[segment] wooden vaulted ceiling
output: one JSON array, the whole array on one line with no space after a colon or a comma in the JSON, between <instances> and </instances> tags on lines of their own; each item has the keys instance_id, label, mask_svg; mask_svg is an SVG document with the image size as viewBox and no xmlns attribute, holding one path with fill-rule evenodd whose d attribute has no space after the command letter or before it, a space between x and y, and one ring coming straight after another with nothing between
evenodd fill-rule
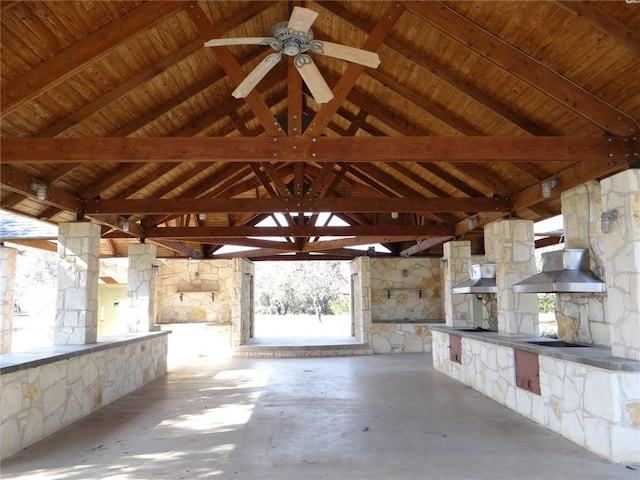
<instances>
[{"instance_id":1,"label":"wooden vaulted ceiling","mask_svg":"<svg viewBox=\"0 0 640 480\"><path fill-rule=\"evenodd\" d=\"M560 213L560 192L579 184L638 165L640 101L640 5L622 0L598 2L531 1L525 2L232 1L1 2L1 208L53 223L83 219L102 225L101 256L127 256L127 244L140 241L156 243L159 257L207 258L239 255L259 260L295 253L298 258L349 258L362 253L348 246L382 243L395 255L437 254L443 242L454 237L471 239L474 251L482 251L482 225L508 215L538 221ZM274 68L245 100L232 98L231 91L271 50L266 46L202 47L205 41L215 37L266 36L273 25L287 19L296 4L320 13L312 28L316 38L378 52L382 63L376 70L320 55L313 58L335 94L329 104L315 104L289 59ZM223 245L255 247L250 252L219 254ZM541 182L554 179L557 183L549 198L542 197ZM38 200L33 182L47 186L46 199Z\"/></svg>"}]
</instances>

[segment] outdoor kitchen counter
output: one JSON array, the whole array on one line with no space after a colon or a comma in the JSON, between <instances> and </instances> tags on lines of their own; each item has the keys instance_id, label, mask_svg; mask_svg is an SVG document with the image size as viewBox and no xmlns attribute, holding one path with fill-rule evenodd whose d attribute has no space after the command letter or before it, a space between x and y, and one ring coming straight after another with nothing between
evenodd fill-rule
<instances>
[{"instance_id":1,"label":"outdoor kitchen counter","mask_svg":"<svg viewBox=\"0 0 640 480\"><path fill-rule=\"evenodd\" d=\"M530 352L541 355L560 359L613 371L640 372L640 361L611 356L611 348L596 346L574 347L551 347L527 343L533 341L540 342L547 341L552 342L556 339L540 337L510 337L500 336L497 332L487 331L468 331L464 329L437 325L428 325L430 330L459 336L465 338Z\"/></svg>"}]
</instances>

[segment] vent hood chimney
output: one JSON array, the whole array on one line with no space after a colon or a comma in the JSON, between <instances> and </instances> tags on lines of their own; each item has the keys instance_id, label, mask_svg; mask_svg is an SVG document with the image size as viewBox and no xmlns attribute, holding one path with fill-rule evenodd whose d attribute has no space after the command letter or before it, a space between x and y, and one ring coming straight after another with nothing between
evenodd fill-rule
<instances>
[{"instance_id":1,"label":"vent hood chimney","mask_svg":"<svg viewBox=\"0 0 640 480\"><path fill-rule=\"evenodd\" d=\"M460 283L452 288L452 293L456 294L483 293L497 293L496 278L496 264L473 264L469 269L469 275L470 279Z\"/></svg>"},{"instance_id":2,"label":"vent hood chimney","mask_svg":"<svg viewBox=\"0 0 640 480\"><path fill-rule=\"evenodd\" d=\"M587 249L566 249L559 251L547 252L542 254L542 272L513 285L511 290L515 293L606 293L606 284L592 273L589 269L589 255Z\"/></svg>"}]
</instances>

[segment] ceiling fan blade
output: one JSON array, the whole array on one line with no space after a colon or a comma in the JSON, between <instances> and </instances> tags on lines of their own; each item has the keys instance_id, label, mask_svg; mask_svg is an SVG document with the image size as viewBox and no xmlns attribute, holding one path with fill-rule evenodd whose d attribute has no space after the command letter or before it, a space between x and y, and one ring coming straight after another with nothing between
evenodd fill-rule
<instances>
[{"instance_id":1,"label":"ceiling fan blade","mask_svg":"<svg viewBox=\"0 0 640 480\"><path fill-rule=\"evenodd\" d=\"M238 86L231 94L236 98L245 98L266 75L266 74L278 64L282 57L282 53L274 53L269 55L252 70L249 74Z\"/></svg>"},{"instance_id":2,"label":"ceiling fan blade","mask_svg":"<svg viewBox=\"0 0 640 480\"><path fill-rule=\"evenodd\" d=\"M235 45L270 45L277 40L272 37L238 37L236 38L219 38L210 40L204 43L204 47L224 46Z\"/></svg>"},{"instance_id":3,"label":"ceiling fan blade","mask_svg":"<svg viewBox=\"0 0 640 480\"><path fill-rule=\"evenodd\" d=\"M310 45L310 49L312 52L356 63L373 68L377 68L380 63L380 59L377 53L330 42L313 40Z\"/></svg>"},{"instance_id":4,"label":"ceiling fan blade","mask_svg":"<svg viewBox=\"0 0 640 480\"><path fill-rule=\"evenodd\" d=\"M318 15L318 13L306 8L296 6L294 7L287 26L290 29L298 31L305 33L308 31Z\"/></svg>"},{"instance_id":5,"label":"ceiling fan blade","mask_svg":"<svg viewBox=\"0 0 640 480\"><path fill-rule=\"evenodd\" d=\"M301 54L296 57L294 63L304 82L306 84L315 100L319 104L327 103L333 98L333 94L311 57L305 54Z\"/></svg>"}]
</instances>

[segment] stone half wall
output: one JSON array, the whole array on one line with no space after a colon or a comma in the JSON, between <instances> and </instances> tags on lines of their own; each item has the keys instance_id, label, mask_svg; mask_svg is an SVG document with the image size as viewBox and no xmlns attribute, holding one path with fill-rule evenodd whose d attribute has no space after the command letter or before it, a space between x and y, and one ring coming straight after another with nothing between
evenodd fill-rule
<instances>
[{"instance_id":1,"label":"stone half wall","mask_svg":"<svg viewBox=\"0 0 640 480\"><path fill-rule=\"evenodd\" d=\"M496 401L565 437L577 444L616 463L640 463L640 375L636 372L613 371L539 354L540 396L516 386L514 349L463 337L462 342L461 364L450 360L449 334L440 332L433 332L433 364L435 369L471 387Z\"/></svg>"},{"instance_id":2,"label":"stone half wall","mask_svg":"<svg viewBox=\"0 0 640 480\"><path fill-rule=\"evenodd\" d=\"M378 354L395 353L416 353L431 352L431 347L432 339L430 331L426 324L396 323L372 323L372 341L374 353Z\"/></svg>"},{"instance_id":3,"label":"stone half wall","mask_svg":"<svg viewBox=\"0 0 640 480\"><path fill-rule=\"evenodd\" d=\"M167 373L167 334L163 333L118 343L84 353L80 351L77 355L27 368L2 373L1 379L2 387L1 409L2 413L1 434L1 459L7 458L34 443L133 391L147 383Z\"/></svg>"},{"instance_id":4,"label":"stone half wall","mask_svg":"<svg viewBox=\"0 0 640 480\"><path fill-rule=\"evenodd\" d=\"M402 320L419 321L441 321L444 317L441 294L440 264L439 259L431 258L371 258L371 308L372 322L393 320L397 322Z\"/></svg>"}]
</instances>

